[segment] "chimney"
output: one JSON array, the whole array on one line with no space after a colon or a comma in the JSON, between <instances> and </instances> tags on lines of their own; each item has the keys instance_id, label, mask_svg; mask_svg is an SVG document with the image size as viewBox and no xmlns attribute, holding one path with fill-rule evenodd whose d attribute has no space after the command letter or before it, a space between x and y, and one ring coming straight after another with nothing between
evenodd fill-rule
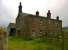
<instances>
[{"instance_id":1,"label":"chimney","mask_svg":"<svg viewBox=\"0 0 68 50\"><path fill-rule=\"evenodd\" d=\"M59 20L59 16L57 16L56 19Z\"/></svg>"},{"instance_id":2,"label":"chimney","mask_svg":"<svg viewBox=\"0 0 68 50\"><path fill-rule=\"evenodd\" d=\"M39 16L39 11L36 11L36 16Z\"/></svg>"},{"instance_id":3,"label":"chimney","mask_svg":"<svg viewBox=\"0 0 68 50\"><path fill-rule=\"evenodd\" d=\"M49 9L47 13L47 18L51 18L51 13Z\"/></svg>"}]
</instances>

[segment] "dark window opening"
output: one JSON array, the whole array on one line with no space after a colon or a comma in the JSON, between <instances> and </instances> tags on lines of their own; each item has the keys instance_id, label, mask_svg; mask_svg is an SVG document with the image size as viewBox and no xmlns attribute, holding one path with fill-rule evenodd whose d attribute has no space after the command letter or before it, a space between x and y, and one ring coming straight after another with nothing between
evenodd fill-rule
<instances>
[{"instance_id":1,"label":"dark window opening","mask_svg":"<svg viewBox=\"0 0 68 50\"><path fill-rule=\"evenodd\" d=\"M14 28L10 28L10 36L17 34L16 33L16 29Z\"/></svg>"}]
</instances>

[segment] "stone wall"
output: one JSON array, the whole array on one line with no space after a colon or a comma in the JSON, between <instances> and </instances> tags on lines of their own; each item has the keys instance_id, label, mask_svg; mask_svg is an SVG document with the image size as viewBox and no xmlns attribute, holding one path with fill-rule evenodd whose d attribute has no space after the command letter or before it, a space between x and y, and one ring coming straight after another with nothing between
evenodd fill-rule
<instances>
[{"instance_id":1,"label":"stone wall","mask_svg":"<svg viewBox=\"0 0 68 50\"><path fill-rule=\"evenodd\" d=\"M17 34L21 36L26 36L27 37L27 36L42 36L45 35L46 36L48 33L49 35L51 34L53 35L54 34L58 33L58 32L62 32L62 21L61 20L57 20L57 19L48 19L47 17L42 17L42 16L28 15L28 16L23 16L24 17L20 16L19 18L16 19L17 22L16 22L16 29L20 31ZM51 33L49 34L49 33ZM52 33L54 33L52 34ZM19 20L19 21L18 20Z\"/></svg>"}]
</instances>

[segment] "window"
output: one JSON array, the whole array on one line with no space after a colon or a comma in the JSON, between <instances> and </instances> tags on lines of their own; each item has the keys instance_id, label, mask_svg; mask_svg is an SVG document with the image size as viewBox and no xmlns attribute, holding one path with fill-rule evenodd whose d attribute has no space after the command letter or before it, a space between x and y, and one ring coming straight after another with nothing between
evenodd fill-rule
<instances>
[{"instance_id":1,"label":"window","mask_svg":"<svg viewBox=\"0 0 68 50\"><path fill-rule=\"evenodd\" d=\"M43 33L41 29L40 31L40 34Z\"/></svg>"},{"instance_id":2,"label":"window","mask_svg":"<svg viewBox=\"0 0 68 50\"><path fill-rule=\"evenodd\" d=\"M41 31L40 34L42 33Z\"/></svg>"},{"instance_id":3,"label":"window","mask_svg":"<svg viewBox=\"0 0 68 50\"><path fill-rule=\"evenodd\" d=\"M36 34L35 30L32 30L32 36L35 37L36 35Z\"/></svg>"},{"instance_id":4,"label":"window","mask_svg":"<svg viewBox=\"0 0 68 50\"><path fill-rule=\"evenodd\" d=\"M56 28L57 27L60 25L58 23L54 23L56 24Z\"/></svg>"},{"instance_id":5,"label":"window","mask_svg":"<svg viewBox=\"0 0 68 50\"><path fill-rule=\"evenodd\" d=\"M36 35L36 33L34 32L32 32L32 36L35 37Z\"/></svg>"},{"instance_id":6,"label":"window","mask_svg":"<svg viewBox=\"0 0 68 50\"><path fill-rule=\"evenodd\" d=\"M44 21L40 21L41 25L43 22Z\"/></svg>"},{"instance_id":7,"label":"window","mask_svg":"<svg viewBox=\"0 0 68 50\"><path fill-rule=\"evenodd\" d=\"M49 25L50 24L50 20L48 20Z\"/></svg>"},{"instance_id":8,"label":"window","mask_svg":"<svg viewBox=\"0 0 68 50\"><path fill-rule=\"evenodd\" d=\"M41 29L38 35L39 36L41 37L42 35L42 31Z\"/></svg>"},{"instance_id":9,"label":"window","mask_svg":"<svg viewBox=\"0 0 68 50\"><path fill-rule=\"evenodd\" d=\"M43 21L40 21L40 25L44 24L43 23Z\"/></svg>"}]
</instances>

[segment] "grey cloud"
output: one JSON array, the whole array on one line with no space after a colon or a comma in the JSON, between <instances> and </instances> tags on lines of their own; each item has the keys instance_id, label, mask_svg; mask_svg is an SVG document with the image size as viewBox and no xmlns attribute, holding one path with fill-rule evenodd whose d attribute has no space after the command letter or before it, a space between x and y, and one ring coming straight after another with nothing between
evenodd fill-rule
<instances>
[{"instance_id":1,"label":"grey cloud","mask_svg":"<svg viewBox=\"0 0 68 50\"><path fill-rule=\"evenodd\" d=\"M13 18L11 17L14 16L13 12L9 9L8 9L3 5L2 4L2 0L0 0L0 25L6 25L6 27L11 20L11 19L15 19ZM56 11L55 10L57 16L58 15L59 15L63 22L63 26L68 26L68 0L66 0L66 2L63 7ZM1 18L2 18L2 19L1 20Z\"/></svg>"},{"instance_id":2,"label":"grey cloud","mask_svg":"<svg viewBox=\"0 0 68 50\"><path fill-rule=\"evenodd\" d=\"M63 27L64 27L68 26L68 0L66 0L66 2L63 7L59 9L59 10L55 13L59 15L63 22Z\"/></svg>"}]
</instances>

